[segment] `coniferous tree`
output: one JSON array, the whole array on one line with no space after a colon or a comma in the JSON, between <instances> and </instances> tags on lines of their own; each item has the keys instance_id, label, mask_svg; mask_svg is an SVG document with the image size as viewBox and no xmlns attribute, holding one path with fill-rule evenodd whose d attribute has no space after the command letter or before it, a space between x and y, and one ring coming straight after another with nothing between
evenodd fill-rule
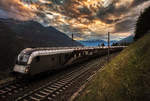
<instances>
[{"instance_id":1,"label":"coniferous tree","mask_svg":"<svg viewBox=\"0 0 150 101\"><path fill-rule=\"evenodd\" d=\"M146 34L150 29L150 7L146 8L148 9L145 9L143 13L142 12L138 19L136 24L135 35L134 40L136 40L140 38Z\"/></svg>"}]
</instances>

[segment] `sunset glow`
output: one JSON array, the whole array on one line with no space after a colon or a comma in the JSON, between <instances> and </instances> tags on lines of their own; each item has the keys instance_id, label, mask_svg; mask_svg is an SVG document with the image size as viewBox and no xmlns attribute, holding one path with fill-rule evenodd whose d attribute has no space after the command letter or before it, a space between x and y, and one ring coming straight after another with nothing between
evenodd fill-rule
<instances>
[{"instance_id":1,"label":"sunset glow","mask_svg":"<svg viewBox=\"0 0 150 101\"><path fill-rule=\"evenodd\" d=\"M117 0L119 1L113 0L62 0L55 2L57 1L45 0L7 0L6 4L5 0L1 0L0 3L1 9L5 16L8 15L7 17L22 20L33 20L38 22L45 26L53 26L59 30L65 33L69 36L73 33L77 35L83 37L80 39L85 39L90 37L90 35L92 40L92 35L96 36L97 34L97 38L101 38L100 37L105 35L109 31L115 34L116 38L120 36L121 35L117 33L127 33L131 35L133 35L135 22L141 11L139 10L145 8L149 5L150 5L150 1L139 1L139 5L136 0ZM130 21L131 19L135 19L130 22L129 27L132 30L121 30L123 29L119 27L121 26L125 26L123 24ZM138 6L140 6L137 11L136 10ZM125 37L127 35L121 34Z\"/></svg>"}]
</instances>

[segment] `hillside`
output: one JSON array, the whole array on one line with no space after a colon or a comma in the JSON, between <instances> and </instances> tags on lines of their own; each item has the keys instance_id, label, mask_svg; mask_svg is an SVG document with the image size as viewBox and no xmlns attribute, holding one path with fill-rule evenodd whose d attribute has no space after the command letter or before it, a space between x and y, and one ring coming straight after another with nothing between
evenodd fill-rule
<instances>
[{"instance_id":1,"label":"hillside","mask_svg":"<svg viewBox=\"0 0 150 101\"><path fill-rule=\"evenodd\" d=\"M39 24L35 22L30 21L26 22L22 22L9 19L9 20L4 19L0 19L0 48L1 46L0 53L0 70L6 70L10 68L15 64L15 60L20 51L25 48L30 47L53 47L62 46L60 47L69 46L79 46L81 45L77 42L71 40L73 39L71 39L63 33L62 33L51 27L47 28L46 28Z\"/></svg>"},{"instance_id":2,"label":"hillside","mask_svg":"<svg viewBox=\"0 0 150 101\"><path fill-rule=\"evenodd\" d=\"M134 40L133 41L133 36L131 36L133 35L129 36L117 42L118 43L124 43L124 42L128 43L132 43Z\"/></svg>"},{"instance_id":3,"label":"hillside","mask_svg":"<svg viewBox=\"0 0 150 101\"><path fill-rule=\"evenodd\" d=\"M80 43L85 46L98 46L104 43L106 45L107 45L107 41L101 40L89 40L85 41L77 41ZM111 43L110 44L118 42L114 40L113 40L109 42Z\"/></svg>"},{"instance_id":4,"label":"hillside","mask_svg":"<svg viewBox=\"0 0 150 101\"><path fill-rule=\"evenodd\" d=\"M25 45L27 44L31 44L30 42L15 38L15 33L7 26L2 22L0 20L0 48L1 46L0 53L0 70L5 70L12 66L13 63L14 65L14 60L17 55L19 52L20 50L27 46ZM22 42L22 46L21 44Z\"/></svg>"},{"instance_id":5,"label":"hillside","mask_svg":"<svg viewBox=\"0 0 150 101\"><path fill-rule=\"evenodd\" d=\"M71 41L73 40L68 37L68 36L52 27L45 27L38 23L33 21L19 21L11 19L0 19L0 21L4 23L6 25L14 32L15 32L17 38L25 40L32 41L32 43L38 44L36 45L31 45L34 47L57 47L62 46L62 47L66 46L70 47L71 46L80 46L81 44L75 41Z\"/></svg>"},{"instance_id":6,"label":"hillside","mask_svg":"<svg viewBox=\"0 0 150 101\"><path fill-rule=\"evenodd\" d=\"M123 51L107 65L99 71L97 75L92 80L88 85L84 92L82 94L77 100L80 101L150 101L150 54L150 35L147 34L146 36L129 46L128 48Z\"/></svg>"}]
</instances>

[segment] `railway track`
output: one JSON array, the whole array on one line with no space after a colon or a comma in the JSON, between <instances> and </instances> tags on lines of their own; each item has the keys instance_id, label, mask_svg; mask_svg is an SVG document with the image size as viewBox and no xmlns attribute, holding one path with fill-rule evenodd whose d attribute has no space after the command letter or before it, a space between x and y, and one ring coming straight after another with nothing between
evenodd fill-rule
<instances>
[{"instance_id":1,"label":"railway track","mask_svg":"<svg viewBox=\"0 0 150 101\"><path fill-rule=\"evenodd\" d=\"M82 65L77 68L75 68L70 71L65 71L60 75L56 77L47 80L45 81L46 82L40 81L44 83L39 84L35 82L31 82L24 80L14 80L4 84L0 86L0 99L2 99L2 101L47 101L61 100L59 96L64 94L62 93L67 94L63 92L67 91L66 90L76 85L76 84L78 85L77 81L78 82L81 82L82 85L91 75L95 73L95 71L99 70L101 65L102 65L100 62L101 58L99 59L93 60L87 63L82 64ZM35 87L33 86L37 84L38 86Z\"/></svg>"},{"instance_id":2,"label":"railway track","mask_svg":"<svg viewBox=\"0 0 150 101\"><path fill-rule=\"evenodd\" d=\"M23 96L17 99L16 101L31 101L35 100L36 101L49 100L53 100L54 96L55 97L74 83L72 82L79 77L90 68L80 68L80 70L77 70L70 73L64 77L60 79L55 81L56 82L50 82L45 85L42 87L30 92L27 94L26 94Z\"/></svg>"},{"instance_id":3,"label":"railway track","mask_svg":"<svg viewBox=\"0 0 150 101\"><path fill-rule=\"evenodd\" d=\"M12 95L13 94L17 93L21 91L22 91L28 87L24 84L23 85L24 80L19 80L13 79L15 80L9 81L5 83L0 86L0 98L2 99Z\"/></svg>"}]
</instances>

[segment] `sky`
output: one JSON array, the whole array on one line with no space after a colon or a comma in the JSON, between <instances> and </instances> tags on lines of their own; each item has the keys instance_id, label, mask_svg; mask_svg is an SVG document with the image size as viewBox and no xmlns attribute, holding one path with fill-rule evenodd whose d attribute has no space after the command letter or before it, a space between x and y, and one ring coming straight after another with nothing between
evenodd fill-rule
<instances>
[{"instance_id":1,"label":"sky","mask_svg":"<svg viewBox=\"0 0 150 101\"><path fill-rule=\"evenodd\" d=\"M150 0L0 0L0 17L3 18L13 18L13 19L25 21L32 20L36 21L40 23L45 27L49 26L53 26L54 27L60 31L66 33L70 38L73 33L74 35L74 39L77 40L81 40L106 39L107 37L107 33L110 32L111 34L111 39L114 40L119 40L123 38L127 37L131 35L134 35L134 31L135 25L139 15L143 12L143 10L149 6L150 6Z\"/></svg>"}]
</instances>

